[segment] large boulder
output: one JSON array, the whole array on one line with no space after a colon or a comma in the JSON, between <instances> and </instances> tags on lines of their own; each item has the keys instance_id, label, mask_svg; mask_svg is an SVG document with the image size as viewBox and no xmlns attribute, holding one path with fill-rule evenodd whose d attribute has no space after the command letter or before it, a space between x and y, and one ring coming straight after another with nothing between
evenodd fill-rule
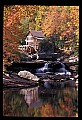
<instances>
[{"instance_id":1,"label":"large boulder","mask_svg":"<svg viewBox=\"0 0 82 120\"><path fill-rule=\"evenodd\" d=\"M26 78L29 80L39 81L39 78L28 71L24 70L25 71L21 71L17 74L21 77Z\"/></svg>"}]
</instances>

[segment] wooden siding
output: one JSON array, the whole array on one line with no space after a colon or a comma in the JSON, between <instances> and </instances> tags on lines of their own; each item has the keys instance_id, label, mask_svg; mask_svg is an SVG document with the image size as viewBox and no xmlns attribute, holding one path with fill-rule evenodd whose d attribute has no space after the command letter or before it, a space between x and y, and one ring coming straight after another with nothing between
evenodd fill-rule
<instances>
[{"instance_id":1,"label":"wooden siding","mask_svg":"<svg viewBox=\"0 0 82 120\"><path fill-rule=\"evenodd\" d=\"M33 42L28 42L28 45L34 47L34 48L36 51L39 45L39 43L43 40L40 40L36 38L33 37L31 33L29 33L28 36L32 36L31 39L33 39Z\"/></svg>"}]
</instances>

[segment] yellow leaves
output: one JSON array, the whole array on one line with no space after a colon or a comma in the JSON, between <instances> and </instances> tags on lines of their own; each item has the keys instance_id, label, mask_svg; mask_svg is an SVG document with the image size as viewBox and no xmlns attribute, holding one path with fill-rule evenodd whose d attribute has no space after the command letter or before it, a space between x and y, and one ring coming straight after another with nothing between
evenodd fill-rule
<instances>
[{"instance_id":1,"label":"yellow leaves","mask_svg":"<svg viewBox=\"0 0 82 120\"><path fill-rule=\"evenodd\" d=\"M79 31L78 28L75 32L76 35L79 35Z\"/></svg>"},{"instance_id":2,"label":"yellow leaves","mask_svg":"<svg viewBox=\"0 0 82 120\"><path fill-rule=\"evenodd\" d=\"M79 43L77 43L77 46L79 46Z\"/></svg>"},{"instance_id":3,"label":"yellow leaves","mask_svg":"<svg viewBox=\"0 0 82 120\"><path fill-rule=\"evenodd\" d=\"M62 36L60 36L60 40L62 40Z\"/></svg>"},{"instance_id":4,"label":"yellow leaves","mask_svg":"<svg viewBox=\"0 0 82 120\"><path fill-rule=\"evenodd\" d=\"M56 31L56 33L61 35L60 38L61 41L63 36L64 37L65 36L69 41L70 37L68 36L71 36L72 40L74 35L78 37L76 38L79 39L79 6L39 6L33 5L35 6L25 5L13 5L8 7L4 7L4 15L3 17L4 21L3 30L4 28L3 35L4 33L3 38L7 38L11 41L12 41L14 48L16 48L17 47L13 44L17 44L16 43L15 41L19 41L20 38L24 38L21 36L24 36L28 30L29 29L31 29L42 30L48 37L55 33L53 32ZM24 20L27 16L29 19ZM31 20L30 22L28 21ZM9 49L8 51L10 51Z\"/></svg>"},{"instance_id":5,"label":"yellow leaves","mask_svg":"<svg viewBox=\"0 0 82 120\"><path fill-rule=\"evenodd\" d=\"M63 9L62 7L52 6L50 7L49 11L47 12L47 15L44 21L42 29L45 29L45 30L42 30L45 31L46 34L47 36L47 32L48 34L52 34L56 30L57 32L60 32L60 30L62 31L63 30L66 28L65 18L66 19L66 11L65 10L66 8ZM51 29L49 30L50 33L48 33L48 31L46 30ZM58 11L61 8L61 11ZM70 26L69 24L68 26ZM60 28L60 30L58 28ZM50 28L49 27L50 27ZM46 28L46 29L45 28Z\"/></svg>"},{"instance_id":6,"label":"yellow leaves","mask_svg":"<svg viewBox=\"0 0 82 120\"><path fill-rule=\"evenodd\" d=\"M61 25L61 30L64 30L65 28L65 26L63 25Z\"/></svg>"},{"instance_id":7,"label":"yellow leaves","mask_svg":"<svg viewBox=\"0 0 82 120\"><path fill-rule=\"evenodd\" d=\"M68 22L67 25L70 26L70 22Z\"/></svg>"},{"instance_id":8,"label":"yellow leaves","mask_svg":"<svg viewBox=\"0 0 82 120\"><path fill-rule=\"evenodd\" d=\"M76 117L78 117L78 113L76 113Z\"/></svg>"},{"instance_id":9,"label":"yellow leaves","mask_svg":"<svg viewBox=\"0 0 82 120\"><path fill-rule=\"evenodd\" d=\"M29 14L32 15L33 15L33 13Z\"/></svg>"}]
</instances>

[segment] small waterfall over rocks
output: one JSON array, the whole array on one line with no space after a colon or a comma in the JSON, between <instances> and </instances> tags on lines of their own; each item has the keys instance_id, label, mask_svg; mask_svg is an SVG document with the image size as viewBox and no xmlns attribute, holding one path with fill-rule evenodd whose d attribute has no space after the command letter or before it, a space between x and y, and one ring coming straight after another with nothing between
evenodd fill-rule
<instances>
[{"instance_id":1,"label":"small waterfall over rocks","mask_svg":"<svg viewBox=\"0 0 82 120\"><path fill-rule=\"evenodd\" d=\"M71 72L70 72L66 69L64 64L60 62L59 62L56 64L50 63L48 62L43 65L45 66L37 69L36 70L36 75L42 74L41 75L48 73L48 72L52 72L56 74L57 75L71 75Z\"/></svg>"},{"instance_id":2,"label":"small waterfall over rocks","mask_svg":"<svg viewBox=\"0 0 82 120\"><path fill-rule=\"evenodd\" d=\"M45 63L44 67L37 69L36 70L37 73L44 73L48 72L48 64L50 63Z\"/></svg>"},{"instance_id":3,"label":"small waterfall over rocks","mask_svg":"<svg viewBox=\"0 0 82 120\"><path fill-rule=\"evenodd\" d=\"M71 75L71 71L70 73L68 70L67 71L64 64L62 63L60 63L61 67L58 69L56 69L56 75Z\"/></svg>"}]
</instances>

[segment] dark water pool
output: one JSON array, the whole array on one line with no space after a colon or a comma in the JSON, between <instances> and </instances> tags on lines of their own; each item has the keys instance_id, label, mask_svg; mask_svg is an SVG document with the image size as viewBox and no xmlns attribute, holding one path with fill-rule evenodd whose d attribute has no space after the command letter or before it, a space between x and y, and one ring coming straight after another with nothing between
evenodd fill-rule
<instances>
[{"instance_id":1,"label":"dark water pool","mask_svg":"<svg viewBox=\"0 0 82 120\"><path fill-rule=\"evenodd\" d=\"M41 86L39 88L39 86L37 87L21 89L4 89L3 92L3 116L9 116L26 117L77 117L78 115L78 91L74 88L68 87L60 89L57 89L45 88Z\"/></svg>"}]
</instances>

